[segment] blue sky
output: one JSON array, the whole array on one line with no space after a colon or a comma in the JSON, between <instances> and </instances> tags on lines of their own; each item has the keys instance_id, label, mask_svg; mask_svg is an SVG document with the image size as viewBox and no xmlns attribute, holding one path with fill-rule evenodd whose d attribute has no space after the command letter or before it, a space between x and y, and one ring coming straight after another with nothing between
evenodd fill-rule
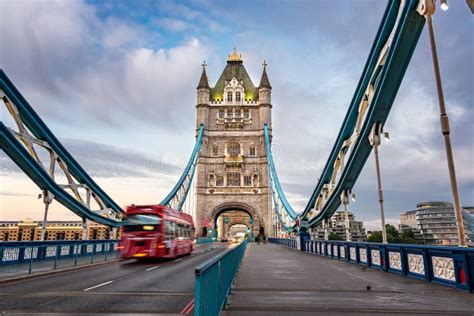
<instances>
[{"instance_id":1,"label":"blue sky","mask_svg":"<svg viewBox=\"0 0 474 316\"><path fill-rule=\"evenodd\" d=\"M386 4L381 0L345 1L195 1L3 1L0 13L0 65L48 125L94 178L121 205L158 202L172 186L193 147L195 122L195 90L200 74L202 61L206 59L211 86L215 83L225 65L227 55L236 46L254 83L258 84L263 60L267 60L269 77L273 87L273 123L275 145L279 148L276 163L285 192L296 209L302 208L313 189L325 163L359 79ZM414 208L416 203L427 200L451 200L443 146L438 119L437 102L427 35L424 29L385 127L390 132L392 140L381 148L382 174L386 196L387 217L395 222L401 212ZM445 12L439 10L434 17L446 99L453 132L453 143L463 205L474 205L474 135L472 106L474 98L473 51L473 19L464 1L452 1L450 9ZM0 219L41 218L42 204L35 198L39 190L1 153ZM371 226L378 218L373 160L371 156L354 189L359 199L349 207ZM69 212L56 203L50 216L58 218L74 218ZM10 120L2 107L2 122Z\"/></svg>"}]
</instances>

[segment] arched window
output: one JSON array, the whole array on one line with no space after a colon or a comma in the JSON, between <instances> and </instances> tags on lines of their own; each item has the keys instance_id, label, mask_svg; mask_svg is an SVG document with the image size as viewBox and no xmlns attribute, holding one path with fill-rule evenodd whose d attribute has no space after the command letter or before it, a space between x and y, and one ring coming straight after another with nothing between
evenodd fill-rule
<instances>
[{"instance_id":1,"label":"arched window","mask_svg":"<svg viewBox=\"0 0 474 316\"><path fill-rule=\"evenodd\" d=\"M240 143L236 142L229 142L227 146L227 152L230 157L236 157L240 155L241 153L241 148Z\"/></svg>"},{"instance_id":2,"label":"arched window","mask_svg":"<svg viewBox=\"0 0 474 316\"><path fill-rule=\"evenodd\" d=\"M252 144L249 148L249 156L253 156L252 157L256 156L256 149L255 145Z\"/></svg>"}]
</instances>

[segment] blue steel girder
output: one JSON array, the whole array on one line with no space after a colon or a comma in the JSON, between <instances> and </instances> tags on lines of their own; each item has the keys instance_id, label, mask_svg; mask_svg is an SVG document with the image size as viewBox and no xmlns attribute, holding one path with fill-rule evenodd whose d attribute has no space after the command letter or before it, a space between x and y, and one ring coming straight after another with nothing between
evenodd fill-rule
<instances>
[{"instance_id":1,"label":"blue steel girder","mask_svg":"<svg viewBox=\"0 0 474 316\"><path fill-rule=\"evenodd\" d=\"M119 221L101 216L92 211L85 205L68 193L58 184L54 181L45 169L25 148L2 122L0 122L0 144L2 149L22 170L40 189L51 192L56 200L75 213L79 216L84 217L90 220L104 225L117 227L123 224Z\"/></svg>"},{"instance_id":2,"label":"blue steel girder","mask_svg":"<svg viewBox=\"0 0 474 316\"><path fill-rule=\"evenodd\" d=\"M181 211L189 192L192 183L196 168L202 141L204 130L204 126L202 123L199 128L195 146L188 162L180 178L169 194L165 198L161 203L162 205L166 205L179 211Z\"/></svg>"},{"instance_id":3,"label":"blue steel girder","mask_svg":"<svg viewBox=\"0 0 474 316\"><path fill-rule=\"evenodd\" d=\"M276 205L278 204L278 201L280 201L284 209L287 214L292 220L296 220L298 215L293 209L287 200L285 195L281 187L275 167L271 150L271 142L270 138L267 124L264 124L264 131L265 145L267 158L267 162L269 170L269 180L271 185L270 188L272 191L272 195ZM277 197L275 193L273 188L274 186L278 196Z\"/></svg>"},{"instance_id":4,"label":"blue steel girder","mask_svg":"<svg viewBox=\"0 0 474 316\"><path fill-rule=\"evenodd\" d=\"M330 218L341 204L340 196L345 191L351 191L372 149L369 140L369 135L375 123L383 125L387 118L416 45L425 23L425 18L416 11L419 0L389 0L387 6L361 77L334 145L318 182L305 208L301 213L303 224L313 228L326 218ZM293 215L298 214L291 207L284 196L279 182L275 183L278 194L287 213ZM267 130L265 137L270 171L274 179L278 179L269 148L270 141ZM291 229L297 230L296 223Z\"/></svg>"},{"instance_id":5,"label":"blue steel girder","mask_svg":"<svg viewBox=\"0 0 474 316\"><path fill-rule=\"evenodd\" d=\"M77 199L82 200L77 191L77 187L85 188L101 207L102 211L109 210L116 219L111 222L120 221L123 211L92 179L59 141L7 76L4 71L0 68L0 93L7 108L18 126L19 131L7 130L12 131L17 138L22 140L29 151L31 156L39 165L43 167L33 147L32 143L39 144L50 152L51 156L51 164L58 163L63 170L70 183L62 187L70 187L75 193ZM73 211L80 216L84 210L75 208ZM89 214L85 212L83 217L89 218ZM17 159L23 155L16 155ZM13 159L15 163L19 164L19 162ZM2 149L4 140L2 137ZM108 219L104 222L110 222ZM54 175L49 174L50 177Z\"/></svg>"},{"instance_id":6,"label":"blue steel girder","mask_svg":"<svg viewBox=\"0 0 474 316\"><path fill-rule=\"evenodd\" d=\"M381 36L376 39L375 46L379 48L384 33L389 35L379 55L370 56L368 63L375 66L375 72L364 74L363 78L370 81L365 91L370 91L368 103L363 122L358 130L356 139L352 142L351 151L342 171L338 182L333 191L318 214L310 218L305 218L311 228L317 225L324 219L332 216L341 203L340 197L343 192L352 189L370 154L372 147L369 141L369 135L375 123L384 124L388 116L416 45L425 23L425 18L416 11L418 0L411 0L404 3L399 1L391 1L387 8L389 16L397 14L398 18L394 23L392 32L384 29L388 27L386 21L382 23L382 30L378 30ZM342 127L354 131L357 122L353 121L355 114L350 113L360 109L360 103L352 103L348 113L352 115L352 123ZM311 205L309 203L302 216L306 216L311 209ZM344 143L345 138L338 138L338 142ZM373 59L377 59L375 65Z\"/></svg>"}]
</instances>

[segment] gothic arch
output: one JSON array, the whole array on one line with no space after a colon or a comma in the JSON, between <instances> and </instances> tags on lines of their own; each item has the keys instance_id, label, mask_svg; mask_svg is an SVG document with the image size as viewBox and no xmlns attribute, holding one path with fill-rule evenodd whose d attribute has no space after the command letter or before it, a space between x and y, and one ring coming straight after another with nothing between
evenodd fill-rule
<instances>
[{"instance_id":1,"label":"gothic arch","mask_svg":"<svg viewBox=\"0 0 474 316\"><path fill-rule=\"evenodd\" d=\"M261 219L255 209L249 205L245 203L235 202L228 202L217 205L212 211L211 214L211 219L216 223L217 218L223 213L224 213L228 211L236 210L243 211L250 215L253 221L254 226L259 225L260 225L261 221Z\"/></svg>"}]
</instances>

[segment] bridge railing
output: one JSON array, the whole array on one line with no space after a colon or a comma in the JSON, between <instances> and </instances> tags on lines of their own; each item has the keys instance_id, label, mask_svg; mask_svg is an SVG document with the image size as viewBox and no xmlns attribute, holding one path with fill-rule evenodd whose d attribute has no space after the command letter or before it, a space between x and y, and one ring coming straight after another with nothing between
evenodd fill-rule
<instances>
[{"instance_id":1,"label":"bridge railing","mask_svg":"<svg viewBox=\"0 0 474 316\"><path fill-rule=\"evenodd\" d=\"M95 263L96 262L112 260L118 258L118 253L117 249L119 240L76 240L72 241L40 241L18 242L0 242L0 277L2 278L51 270Z\"/></svg>"},{"instance_id":2,"label":"bridge railing","mask_svg":"<svg viewBox=\"0 0 474 316\"><path fill-rule=\"evenodd\" d=\"M241 263L247 246L246 240L236 247L228 250L212 258L195 268L195 301L194 314L198 316L210 316L219 315L224 306Z\"/></svg>"},{"instance_id":3,"label":"bridge railing","mask_svg":"<svg viewBox=\"0 0 474 316\"><path fill-rule=\"evenodd\" d=\"M283 245L289 248L296 249L297 249L297 242L295 239L285 238L273 238L272 237L268 238L269 242L272 243Z\"/></svg>"},{"instance_id":4,"label":"bridge railing","mask_svg":"<svg viewBox=\"0 0 474 316\"><path fill-rule=\"evenodd\" d=\"M330 258L385 271L430 282L442 284L463 290L473 292L474 288L474 248L419 245L395 244L388 244L364 242L331 241L317 240L307 240L305 246L306 252ZM297 242L286 239L269 238L270 242L286 245L293 245Z\"/></svg>"}]
</instances>

